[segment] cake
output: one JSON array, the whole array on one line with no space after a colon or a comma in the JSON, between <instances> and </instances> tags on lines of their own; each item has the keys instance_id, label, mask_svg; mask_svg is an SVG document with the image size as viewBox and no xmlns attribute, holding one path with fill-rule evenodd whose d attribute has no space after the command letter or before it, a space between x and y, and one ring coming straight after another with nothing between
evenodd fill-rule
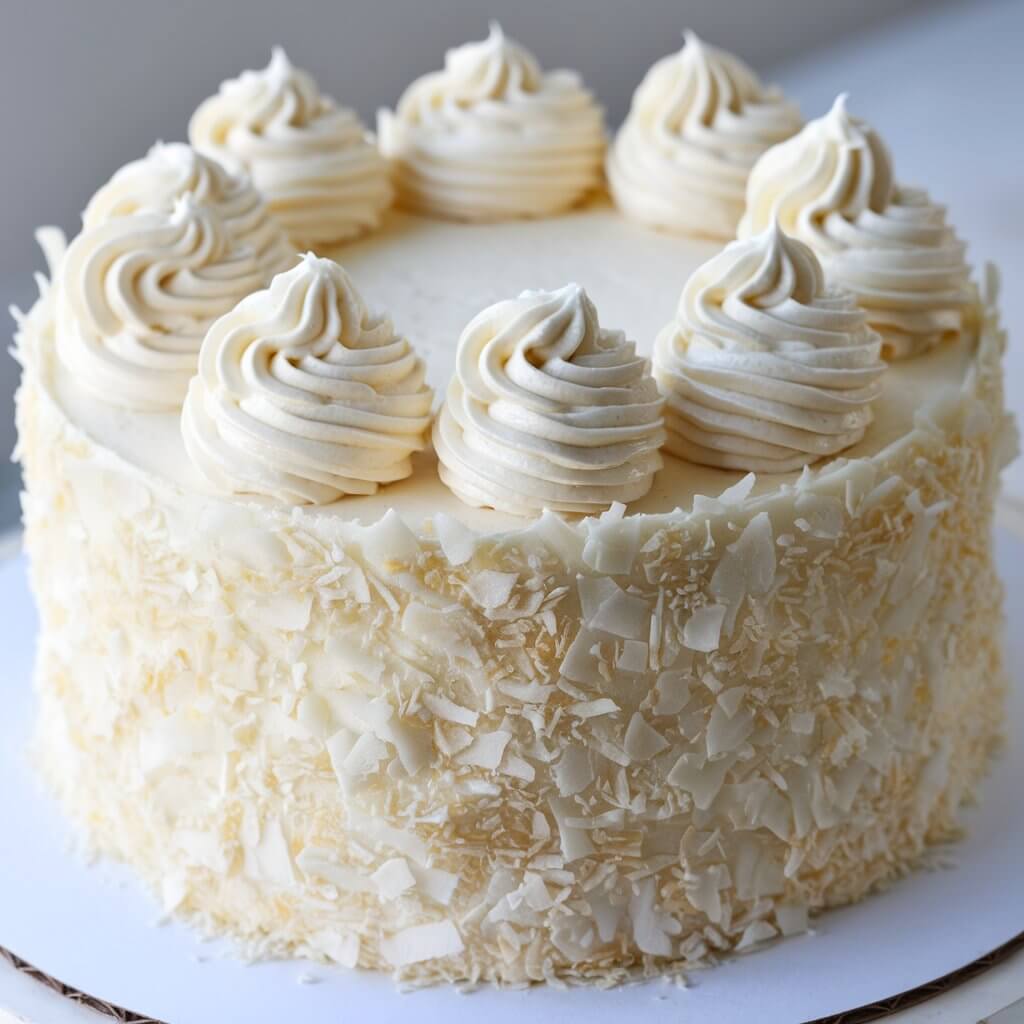
<instances>
[{"instance_id":1,"label":"cake","mask_svg":"<svg viewBox=\"0 0 1024 1024\"><path fill-rule=\"evenodd\" d=\"M405 982L615 981L680 971L805 930L812 914L857 900L916 865L932 844L954 837L999 738L1006 681L992 527L999 471L1014 452L1015 430L1004 408L996 273L929 292L907 284L902 268L925 248L962 256L918 194L895 185L888 148L843 108L800 131L778 93L766 100L738 61L689 40L680 61L708 61L741 95L756 145L734 163L748 206L669 187L641 150L639 99L608 160L616 206L601 190L602 114L576 74L549 72L495 27L487 41L449 52L444 70L417 82L378 124L398 206L379 217L380 192L342 218L341 195L303 186L299 214L245 130L212 131L232 152L211 148L205 127L287 79L297 127L275 117L276 158L298 178L323 166L310 141L337 111L281 56L196 112L190 147L161 148L102 187L69 247L53 228L39 234L51 268L36 305L18 317L16 352L24 368L17 406L27 548L39 614L36 755L42 773L87 845L134 867L169 912L236 941L251 956L299 956L392 972ZM669 198L680 217L633 217ZM352 222L365 232L337 246L324 240ZM283 233L318 248L292 256ZM740 225L727 246L704 237ZM829 185L835 167L850 194Z\"/></svg>"}]
</instances>

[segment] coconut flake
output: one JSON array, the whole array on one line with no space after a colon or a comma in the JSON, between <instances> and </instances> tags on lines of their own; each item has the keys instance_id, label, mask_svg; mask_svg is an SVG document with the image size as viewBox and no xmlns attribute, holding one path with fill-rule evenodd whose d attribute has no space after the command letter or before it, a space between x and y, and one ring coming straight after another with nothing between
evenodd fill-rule
<instances>
[{"instance_id":1,"label":"coconut flake","mask_svg":"<svg viewBox=\"0 0 1024 1024\"><path fill-rule=\"evenodd\" d=\"M644 599L627 594L621 590L616 588L616 592L604 600L590 625L595 629L599 629L616 636L629 639L645 639L649 638L651 611L649 605Z\"/></svg>"},{"instance_id":2,"label":"coconut flake","mask_svg":"<svg viewBox=\"0 0 1024 1024\"><path fill-rule=\"evenodd\" d=\"M439 694L424 692L421 698L426 707L439 719L450 722L471 727L475 727L479 718L478 713L462 706Z\"/></svg>"},{"instance_id":3,"label":"coconut flake","mask_svg":"<svg viewBox=\"0 0 1024 1024\"><path fill-rule=\"evenodd\" d=\"M518 573L483 570L473 575L466 585L466 591L477 604L486 609L495 609L505 606L508 602L512 591L518 579Z\"/></svg>"},{"instance_id":4,"label":"coconut flake","mask_svg":"<svg viewBox=\"0 0 1024 1024\"><path fill-rule=\"evenodd\" d=\"M361 547L364 557L378 570L387 573L395 571L403 565L415 562L420 552L419 542L413 533L393 508L389 508L385 514L377 523L361 530Z\"/></svg>"},{"instance_id":5,"label":"coconut flake","mask_svg":"<svg viewBox=\"0 0 1024 1024\"><path fill-rule=\"evenodd\" d=\"M747 926L735 948L738 952L747 949L771 939L778 935L778 931L769 922L761 920L753 922Z\"/></svg>"},{"instance_id":6,"label":"coconut flake","mask_svg":"<svg viewBox=\"0 0 1024 1024\"><path fill-rule=\"evenodd\" d=\"M649 651L648 644L641 640L625 640L623 646L616 659L616 667L623 672L633 674L638 674L646 671L648 667Z\"/></svg>"},{"instance_id":7,"label":"coconut flake","mask_svg":"<svg viewBox=\"0 0 1024 1024\"><path fill-rule=\"evenodd\" d=\"M459 521L443 513L437 513L433 520L434 529L442 549L450 565L455 566L464 564L472 558L477 544L477 535L471 530Z\"/></svg>"},{"instance_id":8,"label":"coconut flake","mask_svg":"<svg viewBox=\"0 0 1024 1024\"><path fill-rule=\"evenodd\" d=\"M456 757L456 763L478 767L492 771L497 769L504 754L505 749L512 737L508 731L497 730L492 732L480 733L473 740L469 747Z\"/></svg>"},{"instance_id":9,"label":"coconut flake","mask_svg":"<svg viewBox=\"0 0 1024 1024\"><path fill-rule=\"evenodd\" d=\"M573 795L586 789L593 782L594 775L589 753L583 747L571 746L566 749L561 758L553 768L552 772L560 795L564 797Z\"/></svg>"},{"instance_id":10,"label":"coconut flake","mask_svg":"<svg viewBox=\"0 0 1024 1024\"><path fill-rule=\"evenodd\" d=\"M735 506L740 505L747 499L756 482L756 476L753 472L749 472L735 484L722 491L717 500L724 506Z\"/></svg>"},{"instance_id":11,"label":"coconut flake","mask_svg":"<svg viewBox=\"0 0 1024 1024\"><path fill-rule=\"evenodd\" d=\"M360 940L357 934L339 932L333 929L326 929L311 935L310 940L311 947L342 967L353 968L357 967L360 948Z\"/></svg>"},{"instance_id":12,"label":"coconut flake","mask_svg":"<svg viewBox=\"0 0 1024 1024\"><path fill-rule=\"evenodd\" d=\"M655 691L656 698L653 708L654 715L674 715L681 711L687 704L690 696L689 679L681 673L672 671L661 672L656 682Z\"/></svg>"},{"instance_id":13,"label":"coconut flake","mask_svg":"<svg viewBox=\"0 0 1024 1024\"><path fill-rule=\"evenodd\" d=\"M621 590L613 580L606 576L590 576L578 575L577 580L577 588L583 620L588 623L592 622L604 601Z\"/></svg>"},{"instance_id":14,"label":"coconut flake","mask_svg":"<svg viewBox=\"0 0 1024 1024\"><path fill-rule=\"evenodd\" d=\"M667 748L669 744L660 733L649 725L640 713L636 711L631 718L624 740L624 749L631 759L638 761L647 761Z\"/></svg>"},{"instance_id":15,"label":"coconut flake","mask_svg":"<svg viewBox=\"0 0 1024 1024\"><path fill-rule=\"evenodd\" d=\"M381 898L387 901L392 901L414 886L416 881L405 859L398 856L385 862L370 876Z\"/></svg>"},{"instance_id":16,"label":"coconut flake","mask_svg":"<svg viewBox=\"0 0 1024 1024\"><path fill-rule=\"evenodd\" d=\"M381 954L394 968L462 953L464 947L461 937L455 925L450 921L441 921L407 928L381 940L380 945Z\"/></svg>"},{"instance_id":17,"label":"coconut flake","mask_svg":"<svg viewBox=\"0 0 1024 1024\"><path fill-rule=\"evenodd\" d=\"M733 760L726 757L713 761L709 761L700 753L683 753L668 775L668 782L690 794L698 810L708 810L721 788L726 774Z\"/></svg>"},{"instance_id":18,"label":"coconut flake","mask_svg":"<svg viewBox=\"0 0 1024 1024\"><path fill-rule=\"evenodd\" d=\"M709 653L717 650L722 626L727 610L724 605L714 604L696 609L685 624L683 632L683 643L687 648L700 652Z\"/></svg>"},{"instance_id":19,"label":"coconut flake","mask_svg":"<svg viewBox=\"0 0 1024 1024\"><path fill-rule=\"evenodd\" d=\"M387 757L387 747L379 738L370 733L364 733L358 737L345 757L341 765L343 774L349 778L357 779L375 773L378 769L380 762Z\"/></svg>"},{"instance_id":20,"label":"coconut flake","mask_svg":"<svg viewBox=\"0 0 1024 1024\"><path fill-rule=\"evenodd\" d=\"M744 709L731 716L720 705L716 704L709 719L706 735L707 757L712 758L721 753L734 751L750 736L754 728L754 719L750 711Z\"/></svg>"}]
</instances>

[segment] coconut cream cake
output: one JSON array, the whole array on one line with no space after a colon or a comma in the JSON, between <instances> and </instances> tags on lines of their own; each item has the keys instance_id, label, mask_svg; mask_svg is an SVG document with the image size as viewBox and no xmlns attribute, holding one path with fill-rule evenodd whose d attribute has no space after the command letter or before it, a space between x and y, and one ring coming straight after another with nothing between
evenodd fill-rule
<instances>
[{"instance_id":1,"label":"coconut cream cake","mask_svg":"<svg viewBox=\"0 0 1024 1024\"><path fill-rule=\"evenodd\" d=\"M90 847L131 864L170 912L236 939L249 955L294 955L393 972L407 982L585 980L603 983L680 970L807 929L810 914L862 898L953 836L999 736L1006 681L991 526L1000 470L1016 449L1004 402L995 271L973 280L961 244L928 194L898 181L898 159L844 100L812 122L735 58L692 37L643 79L626 123L608 146L601 108L575 72L548 71L495 26L485 41L458 48L379 117L377 140L283 55L227 84L194 115L188 144L159 145L101 187L70 245L55 228L39 232L51 268L36 305L18 318L16 352L25 369L17 402L26 538L39 613L37 758L44 776Z\"/></svg>"}]
</instances>

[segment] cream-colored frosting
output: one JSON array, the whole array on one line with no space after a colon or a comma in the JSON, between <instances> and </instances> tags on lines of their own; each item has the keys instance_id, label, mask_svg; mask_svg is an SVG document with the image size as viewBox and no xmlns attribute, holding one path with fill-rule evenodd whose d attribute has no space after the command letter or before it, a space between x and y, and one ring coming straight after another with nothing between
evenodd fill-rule
<instances>
[{"instance_id":1,"label":"cream-colored frosting","mask_svg":"<svg viewBox=\"0 0 1024 1024\"><path fill-rule=\"evenodd\" d=\"M747 238L761 233L777 221L785 233L809 245L821 259L846 247L841 235L845 222L855 221L865 210L880 214L891 200L894 186L893 169L890 152L878 134L865 122L848 113L846 94L841 94L826 115L808 123L796 136L769 149L754 166L747 183L746 208L738 229L738 237Z\"/></svg>"},{"instance_id":2,"label":"cream-colored frosting","mask_svg":"<svg viewBox=\"0 0 1024 1024\"><path fill-rule=\"evenodd\" d=\"M666 397L667 450L698 463L762 472L786 472L840 452L861 440L872 419L871 403L881 394L881 380L885 365L880 358L881 341L849 293L826 289L822 267L809 246L785 235L777 223L758 236L733 243L693 274L683 291L676 317L660 334L655 345L654 373Z\"/></svg>"},{"instance_id":3,"label":"cream-colored frosting","mask_svg":"<svg viewBox=\"0 0 1024 1024\"><path fill-rule=\"evenodd\" d=\"M143 158L126 164L92 197L83 215L83 228L88 230L114 217L155 210L169 212L183 195L190 193L199 204L213 208L238 241L253 248L266 269L268 279L294 263L296 255L278 222L271 215L265 202L245 172L234 173L212 158L183 143L156 143Z\"/></svg>"},{"instance_id":4,"label":"cream-colored frosting","mask_svg":"<svg viewBox=\"0 0 1024 1024\"><path fill-rule=\"evenodd\" d=\"M784 230L809 245L819 255L829 280L853 293L867 313L870 325L882 335L885 355L896 359L919 354L941 341L959 335L971 293L964 246L946 222L944 209L933 203L923 190L896 185L891 157L883 141L868 124L848 113L845 95L840 95L827 115L809 123L799 135L767 152L751 173L747 195L747 208L738 232L741 238L761 232L776 218Z\"/></svg>"},{"instance_id":5,"label":"cream-colored frosting","mask_svg":"<svg viewBox=\"0 0 1024 1024\"><path fill-rule=\"evenodd\" d=\"M196 369L200 344L210 324L266 281L266 269L254 249L239 242L211 206L202 205L188 192L167 212L157 211L118 216L83 231L70 245L60 270L57 348L61 358L82 386L106 402L142 411L177 408Z\"/></svg>"},{"instance_id":6,"label":"cream-colored frosting","mask_svg":"<svg viewBox=\"0 0 1024 1024\"><path fill-rule=\"evenodd\" d=\"M575 73L564 71L543 72L534 57L492 25L488 39L448 51L444 69L421 77L407 88L394 112L384 110L379 113L378 130L382 152L392 161L399 204L436 216L467 220L489 220L546 216L571 206L599 184L605 143L602 112Z\"/></svg>"},{"instance_id":7,"label":"cream-colored frosting","mask_svg":"<svg viewBox=\"0 0 1024 1024\"><path fill-rule=\"evenodd\" d=\"M289 503L328 503L348 494L373 494L380 484L402 479L411 473L410 454L425 447L432 397L423 366L408 341L396 333L388 317L371 315L347 274L335 262L308 254L292 270L275 278L269 288L251 295L212 326L203 343L198 374L192 381L182 415L182 434L192 462L216 489L231 493L264 495Z\"/></svg>"},{"instance_id":8,"label":"cream-colored frosting","mask_svg":"<svg viewBox=\"0 0 1024 1024\"><path fill-rule=\"evenodd\" d=\"M627 215L650 225L688 234L727 239L733 237L744 208L744 194L749 172L764 151L795 134L803 124L798 110L775 89L765 87L751 69L733 55L703 43L693 32L687 32L683 49L658 61L648 72L633 96L630 112L607 156L607 176L615 202Z\"/></svg>"},{"instance_id":9,"label":"cream-colored frosting","mask_svg":"<svg viewBox=\"0 0 1024 1024\"><path fill-rule=\"evenodd\" d=\"M594 305L580 286L572 284L553 292L525 292L518 298L488 307L469 323L459 341L456 371L433 433L441 479L466 503L525 515L546 508L562 512L597 513L617 502L629 502L646 494L662 462L658 450L664 439L660 398L648 365L621 331L602 329Z\"/></svg>"},{"instance_id":10,"label":"cream-colored frosting","mask_svg":"<svg viewBox=\"0 0 1024 1024\"><path fill-rule=\"evenodd\" d=\"M919 355L942 341L959 336L972 295L969 266L965 258L965 246L946 221L945 209L932 201L924 190L896 185L890 202L880 213L866 208L853 222L841 221L832 224L833 235L845 248L824 260L829 277L854 293L860 306L866 311L870 325L883 337L885 356L898 359Z\"/></svg>"},{"instance_id":11,"label":"cream-colored frosting","mask_svg":"<svg viewBox=\"0 0 1024 1024\"><path fill-rule=\"evenodd\" d=\"M357 116L321 93L310 74L293 67L282 49L276 46L267 69L243 72L239 78L222 83L220 91L197 108L188 127L191 144L231 165L245 166L296 246L318 246L351 238L376 228L393 197L386 166Z\"/></svg>"}]
</instances>

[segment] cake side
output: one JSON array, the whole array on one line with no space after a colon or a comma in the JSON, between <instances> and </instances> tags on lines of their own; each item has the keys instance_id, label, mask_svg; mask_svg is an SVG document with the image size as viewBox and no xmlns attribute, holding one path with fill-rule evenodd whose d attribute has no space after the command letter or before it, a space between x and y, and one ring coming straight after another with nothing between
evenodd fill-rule
<instances>
[{"instance_id":1,"label":"cake side","mask_svg":"<svg viewBox=\"0 0 1024 1024\"><path fill-rule=\"evenodd\" d=\"M93 847L131 863L161 895L164 906L243 939L257 953L293 953L394 970L410 980L614 977L694 962L804 928L808 911L857 899L957 830L957 808L981 775L999 730L1002 689L1000 588L992 560L991 527L997 479L1011 432L1002 407L1001 334L989 309L964 387L921 412L908 435L869 458L838 462L763 495L739 486L686 512L565 522L547 514L522 530L477 537L444 516L417 534L391 513L371 527L294 509L209 501L199 516L176 487L111 455L69 421L50 391L53 331L45 298L23 323L19 345L26 371L17 404L28 546L42 625L37 666L40 767Z\"/></svg>"}]
</instances>

